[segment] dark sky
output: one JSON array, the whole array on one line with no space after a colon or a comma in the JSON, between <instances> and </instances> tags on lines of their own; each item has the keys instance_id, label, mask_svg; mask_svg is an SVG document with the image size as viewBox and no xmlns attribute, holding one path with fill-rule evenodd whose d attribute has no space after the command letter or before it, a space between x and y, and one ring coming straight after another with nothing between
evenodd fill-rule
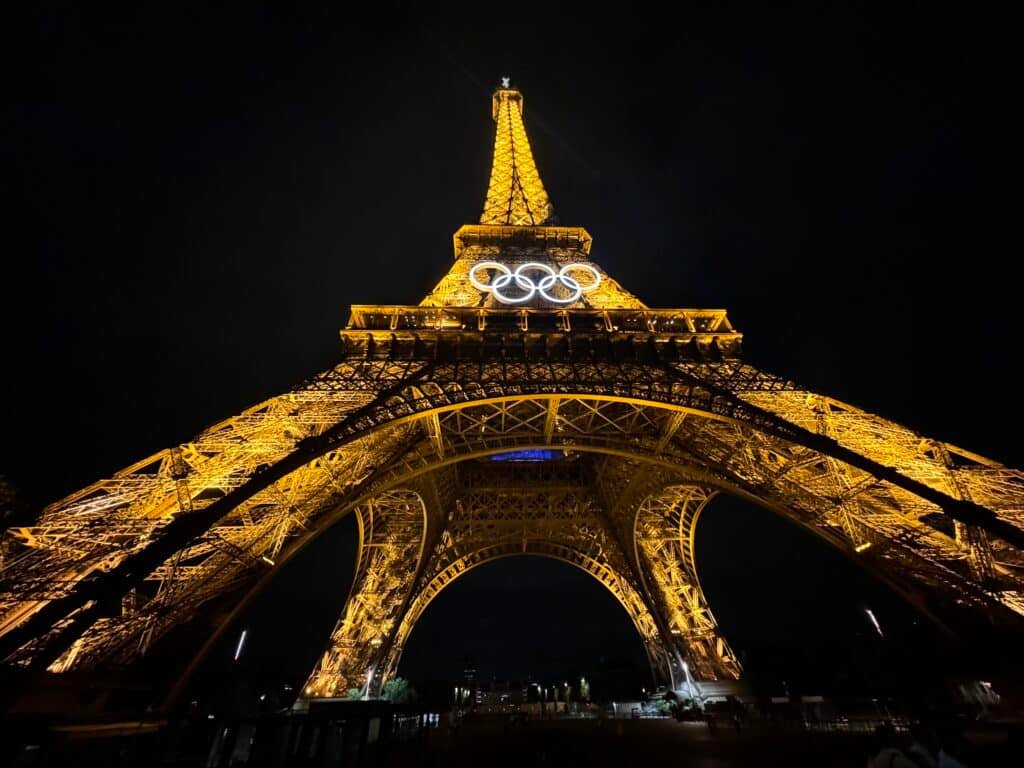
<instances>
[{"instance_id":1,"label":"dark sky","mask_svg":"<svg viewBox=\"0 0 1024 768\"><path fill-rule=\"evenodd\" d=\"M351 303L417 303L451 264L451 232L480 215L492 148L489 92L504 74L523 90L535 156L562 223L585 225L595 237L593 258L651 306L725 307L745 337L748 360L812 387L1012 465L1024 464L1014 401L1019 333L1020 176L1010 162L1019 141L1010 20L965 6L949 14L921 4L886 4L875 12L829 7L679 9L676 16L621 4L608 16L561 17L553 7L502 6L500 15L451 15L439 6L414 11L378 2L370 9L258 9L249 4L190 10L178 4L101 11L51 5L14 27L21 42L5 101L4 177L9 195L2 277L4 433L0 468L34 509L332 365ZM640 653L624 614L600 588L566 566L523 558L483 568L436 601L413 636L406 657L409 675L456 668L467 650L502 675ZM862 604L885 598L843 561L789 526L737 503L719 500L699 530L702 575L714 609L736 645L751 650L816 642L822 647L863 627ZM292 568L258 606L268 629L251 653L315 657L344 597L354 538L341 526ZM301 627L282 639L272 627ZM533 623L536 643L521 639Z\"/></svg>"}]
</instances>

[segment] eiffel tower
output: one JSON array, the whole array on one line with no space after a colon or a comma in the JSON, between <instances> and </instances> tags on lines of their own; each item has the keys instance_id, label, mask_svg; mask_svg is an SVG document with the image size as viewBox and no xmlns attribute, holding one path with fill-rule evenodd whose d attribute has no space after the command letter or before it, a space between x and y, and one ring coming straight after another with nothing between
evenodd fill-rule
<instances>
[{"instance_id":1,"label":"eiffel tower","mask_svg":"<svg viewBox=\"0 0 1024 768\"><path fill-rule=\"evenodd\" d=\"M462 574L498 558L526 554L560 559L592 575L623 605L643 641L656 679L678 688L688 674L696 681L736 681L743 670L704 598L696 566L694 526L716 493L738 495L811 531L880 577L925 613L940 618L953 609L1013 627L1024 615L1024 474L743 363L740 336L722 309L650 309L589 258L592 240L585 228L557 224L524 128L524 95L505 81L490 102L496 130L491 175L481 220L454 233L454 264L418 306L352 306L337 365L297 386L45 508L34 525L7 531L0 561L0 657L9 665L58 673L138 668L171 630L204 621L211 627L189 652L199 659L255 593L310 542L347 514L355 515L359 532L358 564L348 603L302 693L303 700L339 696L354 687L373 697L396 672L404 645L431 601Z\"/></svg>"}]
</instances>

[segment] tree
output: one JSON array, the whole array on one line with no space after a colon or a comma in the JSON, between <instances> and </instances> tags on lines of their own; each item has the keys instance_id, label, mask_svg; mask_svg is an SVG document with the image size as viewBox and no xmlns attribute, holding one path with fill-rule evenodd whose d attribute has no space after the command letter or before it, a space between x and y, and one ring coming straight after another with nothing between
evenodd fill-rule
<instances>
[{"instance_id":1,"label":"tree","mask_svg":"<svg viewBox=\"0 0 1024 768\"><path fill-rule=\"evenodd\" d=\"M359 700L362 696L362 691L357 688L350 688L347 692L347 699L352 700Z\"/></svg>"},{"instance_id":2,"label":"tree","mask_svg":"<svg viewBox=\"0 0 1024 768\"><path fill-rule=\"evenodd\" d=\"M684 698L673 703L671 713L678 721L689 721L701 719L702 714L702 709L701 705L696 699L688 698Z\"/></svg>"},{"instance_id":3,"label":"tree","mask_svg":"<svg viewBox=\"0 0 1024 768\"><path fill-rule=\"evenodd\" d=\"M580 683L580 700L584 702L590 702L590 686L588 682L585 678L581 678Z\"/></svg>"},{"instance_id":4,"label":"tree","mask_svg":"<svg viewBox=\"0 0 1024 768\"><path fill-rule=\"evenodd\" d=\"M410 686L408 680L401 677L396 677L386 681L383 687L382 694L384 698L394 703L412 703L415 699L415 689Z\"/></svg>"},{"instance_id":5,"label":"tree","mask_svg":"<svg viewBox=\"0 0 1024 768\"><path fill-rule=\"evenodd\" d=\"M664 698L658 698L650 701L648 705L650 707L651 711L658 715L665 716L672 714L672 702Z\"/></svg>"}]
</instances>

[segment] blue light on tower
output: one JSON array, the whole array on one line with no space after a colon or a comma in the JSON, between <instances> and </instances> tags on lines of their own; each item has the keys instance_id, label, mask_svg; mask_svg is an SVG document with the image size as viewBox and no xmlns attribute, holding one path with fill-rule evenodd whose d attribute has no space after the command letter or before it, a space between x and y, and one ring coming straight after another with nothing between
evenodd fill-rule
<instances>
[{"instance_id":1,"label":"blue light on tower","mask_svg":"<svg viewBox=\"0 0 1024 768\"><path fill-rule=\"evenodd\" d=\"M563 459L565 455L564 451L559 449L526 449L522 450L494 454L489 459L493 461L534 462L549 461Z\"/></svg>"}]
</instances>

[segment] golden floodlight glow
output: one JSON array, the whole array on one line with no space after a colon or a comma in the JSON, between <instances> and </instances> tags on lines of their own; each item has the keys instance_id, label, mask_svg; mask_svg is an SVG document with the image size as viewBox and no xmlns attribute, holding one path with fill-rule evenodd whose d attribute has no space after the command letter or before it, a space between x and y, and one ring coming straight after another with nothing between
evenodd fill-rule
<instances>
[{"instance_id":1,"label":"golden floodlight glow","mask_svg":"<svg viewBox=\"0 0 1024 768\"><path fill-rule=\"evenodd\" d=\"M507 82L493 94L494 159L481 220L454 233L454 262L420 305L355 305L342 335L340 359L329 370L46 507L32 525L9 529L0 550L0 656L10 665L61 672L132 668L175 627L191 620L220 622L178 679L179 690L277 569L347 514L357 518L358 558L348 600L299 698L344 696L392 680L417 621L441 592L467 572L502 558L529 555L560 560L588 574L618 601L638 632L659 686L686 680L700 696L700 682L737 680L743 668L715 620L698 578L695 531L704 508L717 493L729 493L777 513L845 552L877 546L886 556L857 558L880 576L1009 623L1024 616L1024 473L815 392L743 361L742 339L723 309L651 309L589 260L593 240L584 228L558 225L525 135L522 94ZM116 612L85 609L98 588L115 597ZM226 598L238 596L230 616L220 616Z\"/></svg>"},{"instance_id":2,"label":"golden floodlight glow","mask_svg":"<svg viewBox=\"0 0 1024 768\"><path fill-rule=\"evenodd\" d=\"M524 100L521 92L511 88L500 88L493 94L492 113L496 126L492 170L483 213L480 219L480 224L499 224L521 226L536 226L548 223L554 212L535 164L523 122Z\"/></svg>"}]
</instances>

